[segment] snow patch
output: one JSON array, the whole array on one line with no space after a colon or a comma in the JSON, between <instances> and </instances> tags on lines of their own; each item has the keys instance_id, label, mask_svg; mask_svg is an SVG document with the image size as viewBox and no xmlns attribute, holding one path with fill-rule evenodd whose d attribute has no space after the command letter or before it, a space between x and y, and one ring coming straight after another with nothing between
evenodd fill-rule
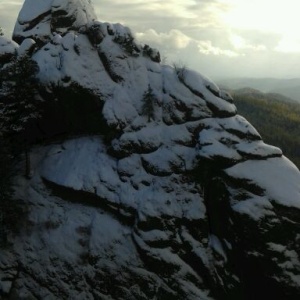
<instances>
[{"instance_id":1,"label":"snow patch","mask_svg":"<svg viewBox=\"0 0 300 300\"><path fill-rule=\"evenodd\" d=\"M9 39L4 36L0 36L0 58L5 55L8 54L14 54L17 50L19 47L19 45L13 41Z\"/></svg>"},{"instance_id":2,"label":"snow patch","mask_svg":"<svg viewBox=\"0 0 300 300\"><path fill-rule=\"evenodd\" d=\"M227 256L220 240L218 237L212 234L210 235L209 236L209 246L214 250L220 255L224 258L225 262L227 262Z\"/></svg>"},{"instance_id":3,"label":"snow patch","mask_svg":"<svg viewBox=\"0 0 300 300\"><path fill-rule=\"evenodd\" d=\"M247 180L256 184L265 190L265 195L272 201L284 206L291 207L300 208L300 172L294 164L285 157L281 157L279 158L270 158L266 160L252 160L239 163L225 171L230 176L239 179Z\"/></svg>"},{"instance_id":4,"label":"snow patch","mask_svg":"<svg viewBox=\"0 0 300 300\"><path fill-rule=\"evenodd\" d=\"M272 216L277 215L272 211L273 207L268 198L266 197L261 197L254 195L253 196L253 197L249 199L241 201L237 203L232 206L233 210L239 213L248 215L252 218L257 221L267 216Z\"/></svg>"}]
</instances>

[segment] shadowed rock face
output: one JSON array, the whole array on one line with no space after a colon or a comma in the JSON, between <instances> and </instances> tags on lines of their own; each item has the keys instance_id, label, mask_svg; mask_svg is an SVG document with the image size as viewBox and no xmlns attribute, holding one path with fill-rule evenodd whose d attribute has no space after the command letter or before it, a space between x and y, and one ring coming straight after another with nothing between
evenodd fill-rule
<instances>
[{"instance_id":1,"label":"shadowed rock face","mask_svg":"<svg viewBox=\"0 0 300 300\"><path fill-rule=\"evenodd\" d=\"M231 97L223 92L210 80L194 71L160 65L158 50L136 44L129 29L119 24L89 22L93 17L80 18L84 11L92 12L89 1L43 1L31 15L26 12L32 1L26 0L15 27L34 25L30 30L15 30L15 39L33 38L44 43L36 45L32 57L39 65L39 81L49 89L45 99L56 98L63 105L60 112L49 110L47 117L48 126L55 128L60 117L72 115L71 123L87 124L98 120L102 127L101 135L75 137L31 149L33 178L25 181L21 176L16 178L16 198L21 199L28 205L30 212L20 235L11 239L12 248L0 251L0 295L10 299L190 299L298 299L300 268L299 258L300 246L299 210L300 206L300 174L294 165L283 156L280 149L264 144L258 132L242 117L237 114ZM150 95L151 118L143 108L145 95ZM47 34L39 29L50 26ZM71 109L75 102L79 109ZM64 124L65 131L72 130Z\"/></svg>"}]
</instances>

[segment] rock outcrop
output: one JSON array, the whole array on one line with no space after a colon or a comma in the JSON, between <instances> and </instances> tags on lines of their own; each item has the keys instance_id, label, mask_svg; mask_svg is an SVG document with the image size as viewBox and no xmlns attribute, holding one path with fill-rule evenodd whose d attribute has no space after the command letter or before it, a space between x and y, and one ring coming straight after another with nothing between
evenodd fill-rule
<instances>
[{"instance_id":1,"label":"rock outcrop","mask_svg":"<svg viewBox=\"0 0 300 300\"><path fill-rule=\"evenodd\" d=\"M258 132L242 117L238 115L231 97L222 91L210 80L194 71L161 65L158 50L136 44L129 29L121 25L96 22L89 1L60 1L44 0L29 13L33 1L26 0L17 22L14 38L18 43L29 38L37 43L32 54L40 69L38 76L46 91L44 97L57 97L63 103L68 98L75 100L75 91L81 91L78 98L83 108L96 100L96 108L91 114L102 126L101 135L74 137L32 148L32 179L27 181L20 175L15 182L16 198L23 200L29 207L28 218L19 235L11 239L12 248L0 252L0 295L5 299L187 299L298 299L300 295L300 171L275 147L264 144ZM151 102L151 117L142 109L147 91ZM76 115L79 123L85 117L80 110Z\"/></svg>"},{"instance_id":2,"label":"rock outcrop","mask_svg":"<svg viewBox=\"0 0 300 300\"><path fill-rule=\"evenodd\" d=\"M90 0L44 0L40 1L30 0L26 0L20 12L14 29L13 38L19 45L25 38L34 38L40 45L49 41L54 32L64 33L70 30L78 30L79 28L96 19L96 16Z\"/></svg>"}]
</instances>

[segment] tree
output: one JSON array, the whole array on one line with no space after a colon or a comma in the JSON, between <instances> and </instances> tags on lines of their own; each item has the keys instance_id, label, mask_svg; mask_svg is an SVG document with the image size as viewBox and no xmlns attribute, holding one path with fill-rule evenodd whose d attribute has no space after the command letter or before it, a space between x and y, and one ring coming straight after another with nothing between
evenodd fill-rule
<instances>
[{"instance_id":1,"label":"tree","mask_svg":"<svg viewBox=\"0 0 300 300\"><path fill-rule=\"evenodd\" d=\"M39 117L39 105L36 99L37 93L37 82L35 78L38 68L37 64L29 57L25 55L20 57L15 56L10 63L4 65L0 71L0 247L6 245L8 235L16 231L24 213L24 207L20 205L15 199L12 201L13 192L12 185L12 179L15 174L17 159L22 152L25 152L26 162L25 176L29 176L30 170L30 162L28 149L30 140L30 129L32 122Z\"/></svg>"},{"instance_id":2,"label":"tree","mask_svg":"<svg viewBox=\"0 0 300 300\"><path fill-rule=\"evenodd\" d=\"M35 99L37 94L37 88L36 74L38 71L38 66L27 54L20 57L14 57L10 63L4 66L4 67L0 72L0 85L1 83L0 105L2 132L6 132L10 134L23 131L26 129L26 125L33 119L37 119L38 115L36 108L36 103Z\"/></svg>"},{"instance_id":3,"label":"tree","mask_svg":"<svg viewBox=\"0 0 300 300\"><path fill-rule=\"evenodd\" d=\"M4 34L2 27L0 27L0 36L3 36Z\"/></svg>"},{"instance_id":4,"label":"tree","mask_svg":"<svg viewBox=\"0 0 300 300\"><path fill-rule=\"evenodd\" d=\"M30 129L32 122L39 117L39 104L37 100L37 86L36 75L38 71L38 65L27 54L19 57L15 56L10 63L6 64L0 71L0 130L2 134L2 137L11 143L18 143L19 148L25 152L26 160L26 175L29 176L30 168L30 163L28 151L28 145L30 142Z\"/></svg>"},{"instance_id":5,"label":"tree","mask_svg":"<svg viewBox=\"0 0 300 300\"><path fill-rule=\"evenodd\" d=\"M142 101L143 101L142 108L142 115L144 115L148 117L148 122L150 122L150 120L155 118L154 111L154 103L155 99L156 99L152 89L149 84L148 86L148 90L143 94L143 98Z\"/></svg>"}]
</instances>

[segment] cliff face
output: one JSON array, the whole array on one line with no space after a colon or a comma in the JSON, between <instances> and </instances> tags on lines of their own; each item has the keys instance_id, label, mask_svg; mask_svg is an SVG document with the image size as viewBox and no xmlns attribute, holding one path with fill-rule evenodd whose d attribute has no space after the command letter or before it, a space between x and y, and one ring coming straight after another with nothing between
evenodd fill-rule
<instances>
[{"instance_id":1,"label":"cliff face","mask_svg":"<svg viewBox=\"0 0 300 300\"><path fill-rule=\"evenodd\" d=\"M103 127L102 135L71 138L32 149L32 179L26 180L20 176L15 181L16 199L22 199L29 207L28 219L19 235L12 239L12 249L1 250L0 263L0 292L3 299L238 299L297 299L300 295L300 216L300 174L297 168L283 156L280 149L263 143L259 134L245 119L237 114L232 99L208 79L194 71L161 65L158 50L136 44L129 29L121 25L97 22L89 1L68 1L42 0L38 6L26 0L17 22L13 37L21 46L13 45L20 54L28 52L41 68L38 76L48 95L54 94L62 102L78 97L83 109L93 98L97 105L93 115ZM56 93L58 87L62 93Z\"/></svg>"}]
</instances>

